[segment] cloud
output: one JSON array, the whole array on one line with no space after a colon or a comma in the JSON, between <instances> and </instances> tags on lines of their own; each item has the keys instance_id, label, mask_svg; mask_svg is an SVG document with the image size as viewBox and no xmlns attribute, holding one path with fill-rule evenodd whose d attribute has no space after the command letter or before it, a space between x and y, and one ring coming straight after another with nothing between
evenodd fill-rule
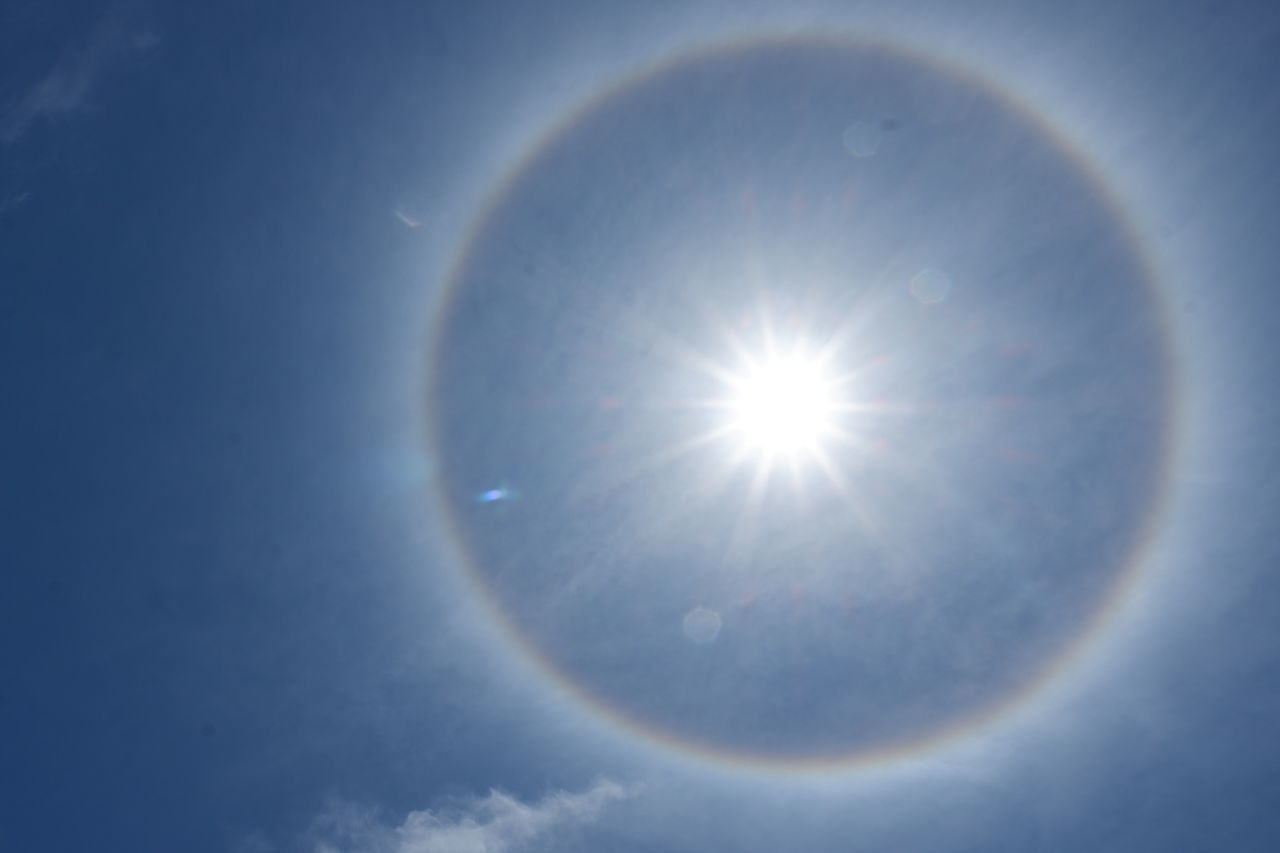
<instances>
[{"instance_id":1,"label":"cloud","mask_svg":"<svg viewBox=\"0 0 1280 853\"><path fill-rule=\"evenodd\" d=\"M556 792L531 805L498 791L447 810L411 811L397 826L385 821L377 810L348 805L335 806L314 822L312 838L314 853L519 853L535 841L565 830L593 822L609 803L632 795L633 791L613 782L601 781L582 793Z\"/></svg>"},{"instance_id":2,"label":"cloud","mask_svg":"<svg viewBox=\"0 0 1280 853\"><path fill-rule=\"evenodd\" d=\"M394 211L394 215L405 225L410 228L417 228L424 224L420 221L415 219L402 211L402 210L398 208Z\"/></svg>"},{"instance_id":3,"label":"cloud","mask_svg":"<svg viewBox=\"0 0 1280 853\"><path fill-rule=\"evenodd\" d=\"M108 19L98 26L85 41L67 46L47 73L22 94L0 107L0 143L9 144L17 142L39 119L69 115L88 108L90 90L105 68L119 57L132 52L148 50L158 42L152 34L129 31L117 21Z\"/></svg>"},{"instance_id":4,"label":"cloud","mask_svg":"<svg viewBox=\"0 0 1280 853\"><path fill-rule=\"evenodd\" d=\"M4 196L0 196L0 216L3 216L11 212L16 210L24 204L31 195L27 190L23 192L14 193Z\"/></svg>"}]
</instances>

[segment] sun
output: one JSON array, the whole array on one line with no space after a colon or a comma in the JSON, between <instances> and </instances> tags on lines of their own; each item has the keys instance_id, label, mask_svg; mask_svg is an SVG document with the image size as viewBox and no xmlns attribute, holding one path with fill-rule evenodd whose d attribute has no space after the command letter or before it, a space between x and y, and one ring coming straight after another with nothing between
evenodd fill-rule
<instances>
[{"instance_id":1,"label":"sun","mask_svg":"<svg viewBox=\"0 0 1280 853\"><path fill-rule=\"evenodd\" d=\"M821 360L797 355L787 356L773 355L763 361L748 363L740 374L728 377L732 395L728 407L728 430L739 439L744 449L769 457L780 455L788 456L819 451L823 441L835 432L834 418L840 406L836 385L828 375Z\"/></svg>"},{"instance_id":2,"label":"sun","mask_svg":"<svg viewBox=\"0 0 1280 853\"><path fill-rule=\"evenodd\" d=\"M758 506L778 474L787 475L793 490L800 495L814 487L812 474L821 474L835 491L846 495L849 485L845 470L864 449L865 418L873 415L880 405L867 398L869 391L863 380L864 367L849 343L856 330L852 319L821 334L803 334L803 329L788 328L785 335L778 334L768 312L762 310L757 333L747 335L727 324L715 331L722 342L714 354L688 345L672 344L679 366L691 368L711 382L702 386L709 394L689 398L686 404L711 415L689 438L660 455L673 460L712 443L727 451L717 473L704 480L709 493L716 493L736 480L739 472L748 471L747 504Z\"/></svg>"}]
</instances>

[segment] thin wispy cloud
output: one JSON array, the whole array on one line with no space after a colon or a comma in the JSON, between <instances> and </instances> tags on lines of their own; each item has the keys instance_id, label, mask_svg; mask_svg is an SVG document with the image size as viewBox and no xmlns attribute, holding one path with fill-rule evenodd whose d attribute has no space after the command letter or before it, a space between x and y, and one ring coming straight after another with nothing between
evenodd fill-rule
<instances>
[{"instance_id":1,"label":"thin wispy cloud","mask_svg":"<svg viewBox=\"0 0 1280 853\"><path fill-rule=\"evenodd\" d=\"M559 833L594 822L609 804L632 795L634 790L603 780L582 793L556 792L531 805L498 791L448 809L413 811L397 824L386 820L378 810L348 805L335 806L314 822L311 851L315 853L520 853L537 841L547 841Z\"/></svg>"},{"instance_id":2,"label":"thin wispy cloud","mask_svg":"<svg viewBox=\"0 0 1280 853\"><path fill-rule=\"evenodd\" d=\"M27 89L0 106L0 142L7 145L17 142L39 121L49 118L64 117L91 108L90 96L95 84L105 70L126 54L151 49L158 41L153 33L132 31L113 18L98 25L88 38L65 47L46 73Z\"/></svg>"},{"instance_id":3,"label":"thin wispy cloud","mask_svg":"<svg viewBox=\"0 0 1280 853\"><path fill-rule=\"evenodd\" d=\"M0 217L16 210L26 203L31 194L28 190L3 196L0 196Z\"/></svg>"},{"instance_id":4,"label":"thin wispy cloud","mask_svg":"<svg viewBox=\"0 0 1280 853\"><path fill-rule=\"evenodd\" d=\"M394 213L398 220L408 227L415 229L419 227L423 224L421 221L414 218L397 208Z\"/></svg>"}]
</instances>

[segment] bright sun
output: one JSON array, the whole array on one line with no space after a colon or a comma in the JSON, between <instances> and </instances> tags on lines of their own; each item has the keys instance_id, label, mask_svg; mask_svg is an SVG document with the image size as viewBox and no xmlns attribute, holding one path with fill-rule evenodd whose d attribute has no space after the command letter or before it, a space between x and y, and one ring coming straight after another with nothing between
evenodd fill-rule
<instances>
[{"instance_id":1,"label":"bright sun","mask_svg":"<svg viewBox=\"0 0 1280 853\"><path fill-rule=\"evenodd\" d=\"M821 441L834 431L833 419L838 406L834 383L828 378L820 361L798 357L775 357L759 363L749 364L743 373L728 380L734 395L729 404L730 430L740 438L746 448L766 456L785 455L818 451Z\"/></svg>"}]
</instances>

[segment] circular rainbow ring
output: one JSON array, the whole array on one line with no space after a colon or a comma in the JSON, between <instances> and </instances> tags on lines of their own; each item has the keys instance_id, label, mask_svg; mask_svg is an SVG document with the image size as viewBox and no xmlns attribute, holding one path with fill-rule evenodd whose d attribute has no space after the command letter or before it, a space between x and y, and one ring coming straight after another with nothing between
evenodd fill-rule
<instances>
[{"instance_id":1,"label":"circular rainbow ring","mask_svg":"<svg viewBox=\"0 0 1280 853\"><path fill-rule=\"evenodd\" d=\"M676 736L603 702L566 675L522 633L501 607L465 547L456 518L436 477L431 498L443 522L445 557L461 570L467 587L476 598L503 641L542 677L588 711L624 730L685 757L773 775L821 773L869 769L919 757L991 728L1046 692L1046 688L1069 672L1141 585L1170 502L1171 473L1182 443L1183 404L1178 395L1182 363L1167 300L1156 274L1157 265L1125 207L1095 167L1068 134L1010 90L973 71L920 54L891 40L821 34L780 36L763 34L677 51L621 77L563 114L535 137L534 142L503 171L484 196L452 258L430 314L428 380L433 389L441 328L481 234L514 185L548 148L573 130L579 120L611 99L677 69L710 57L745 53L761 47L837 47L879 50L966 82L989 95L1041 133L1077 169L1111 214L1150 294L1163 339L1165 394L1159 455L1146 512L1109 587L1075 637L1048 659L1029 683L975 711L922 735L852 752L818 757L787 758L718 748ZM429 450L439 448L436 424L428 412Z\"/></svg>"}]
</instances>

